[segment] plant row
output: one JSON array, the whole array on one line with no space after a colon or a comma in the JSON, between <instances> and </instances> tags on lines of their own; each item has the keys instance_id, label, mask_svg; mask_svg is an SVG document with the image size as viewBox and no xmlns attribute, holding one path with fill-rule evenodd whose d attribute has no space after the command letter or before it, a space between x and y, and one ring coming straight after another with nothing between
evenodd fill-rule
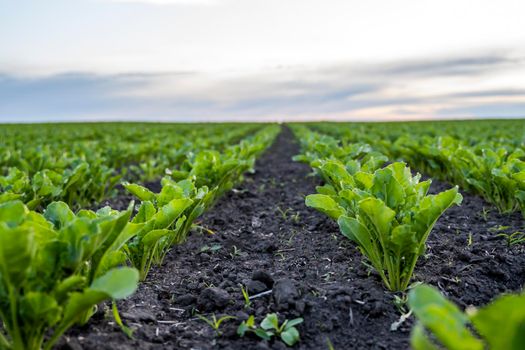
<instances>
[{"instance_id":1,"label":"plant row","mask_svg":"<svg viewBox=\"0 0 525 350\"><path fill-rule=\"evenodd\" d=\"M410 285L411 279L417 260L425 251L425 242L437 219L451 205L460 204L462 199L456 187L435 195L427 195L431 180L421 181L419 175L413 176L406 164L401 162L388 162L388 158L368 144L361 142L342 142L328 135L316 132L303 125L293 125L293 131L301 142L302 152L295 160L308 163L323 180L325 185L316 187L318 193L306 196L306 205L316 209L336 220L343 235L352 240L380 276L386 288L392 291L403 291L410 288L408 303L417 320L411 334L411 347L416 350L435 350L444 348L452 350L512 349L516 350L525 348L525 337L522 329L525 324L525 295L502 295L490 304L480 309L470 308L464 313L433 287L418 283Z\"/></svg>"},{"instance_id":2,"label":"plant row","mask_svg":"<svg viewBox=\"0 0 525 350\"><path fill-rule=\"evenodd\" d=\"M405 163L395 162L382 167L387 158L364 144L350 144L341 149L335 139L312 132L304 127L294 126L295 133L302 142L302 146L305 154L294 158L298 160L307 161L324 181L324 185L317 187L317 194L312 194L306 197L306 205L314 208L336 220L342 233L356 244L379 274L388 289L394 291L405 291L410 283L413 272L418 259L425 251L427 239L434 225L443 212L452 205L461 203L462 198L456 187L435 195L427 194L432 180L420 181L420 174L413 176L410 169Z\"/></svg>"},{"instance_id":3,"label":"plant row","mask_svg":"<svg viewBox=\"0 0 525 350\"><path fill-rule=\"evenodd\" d=\"M336 126L325 124L316 128L346 142L365 142L394 159L401 159L417 169L432 177L442 179L458 185L463 189L480 195L495 206L502 213L509 213L520 210L525 215L525 123L521 121L495 122L489 121L472 123L465 122L431 123L375 124L346 124Z\"/></svg>"},{"instance_id":4,"label":"plant row","mask_svg":"<svg viewBox=\"0 0 525 350\"><path fill-rule=\"evenodd\" d=\"M162 180L162 190L157 194L137 184L124 183L125 188L137 197L141 202L136 212L134 202L123 212L106 207L95 211L83 209L75 213L65 202L50 202L41 213L31 209L20 200L7 201L0 204L0 316L2 323L0 330L0 349L24 350L29 349L51 349L65 332L74 324L86 324L102 301L122 299L132 294L136 289L139 281L145 279L151 267L161 263L172 245L183 242L195 220L216 201L218 197L242 179L242 174L252 168L255 158L272 142L279 130L278 126L268 126L221 152L206 150L196 154L189 163L177 170L170 171ZM115 320L119 323L118 311L114 302Z\"/></svg>"},{"instance_id":5,"label":"plant row","mask_svg":"<svg viewBox=\"0 0 525 350\"><path fill-rule=\"evenodd\" d=\"M244 137L258 130L260 126L254 125L232 126L228 125L194 126L153 125L129 124L103 124L71 126L73 125L43 125L38 128L30 129L23 125L6 126L1 133L0 152L0 203L18 199L24 202L30 209L43 209L49 202L60 200L77 209L88 206L114 195L114 188L121 180L136 181L146 181L157 180L163 173L165 169L180 166L188 168L187 163L193 163L198 153L204 150L224 151L228 146L235 145Z\"/></svg>"}]
</instances>

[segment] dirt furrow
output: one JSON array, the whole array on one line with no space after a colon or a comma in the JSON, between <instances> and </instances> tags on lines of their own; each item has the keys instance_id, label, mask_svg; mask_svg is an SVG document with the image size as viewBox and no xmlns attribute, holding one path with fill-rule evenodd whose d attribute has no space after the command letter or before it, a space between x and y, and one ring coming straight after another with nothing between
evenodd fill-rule
<instances>
[{"instance_id":1,"label":"dirt furrow","mask_svg":"<svg viewBox=\"0 0 525 350\"><path fill-rule=\"evenodd\" d=\"M351 243L339 233L337 225L320 213L305 207L304 196L314 192L319 180L309 175L310 167L290 160L300 150L290 131L285 127L274 144L257 162L254 174L247 175L245 181L222 199L200 220L202 226L215 234L200 229L192 233L187 242L173 249L162 267L154 269L135 295L119 305L124 322L134 330L133 340L124 335L102 308L88 325L72 330L61 344L63 348L86 349L285 349L285 344L278 340L264 341L252 335L241 338L236 334L238 324L252 314L260 322L268 313L277 312L282 320L303 316L305 322L298 327L302 338L296 349L328 349L328 342L332 343L335 349L407 349L412 319L407 320L392 331L390 326L400 318L403 306L394 304L395 295L384 290L376 274L371 271ZM501 292L519 290L525 279L525 256L522 246L507 247L504 240L488 228L508 226L503 233L523 228L523 220L518 215L502 216L481 209L491 207L477 197L465 194L464 206L450 209L439 221L428 242L429 249L416 268L416 279L434 284L463 306L484 303ZM222 323L219 335L196 314L237 317ZM261 295L245 305L240 286L246 286L252 296ZM447 184L435 182L432 189L443 189Z\"/></svg>"}]
</instances>

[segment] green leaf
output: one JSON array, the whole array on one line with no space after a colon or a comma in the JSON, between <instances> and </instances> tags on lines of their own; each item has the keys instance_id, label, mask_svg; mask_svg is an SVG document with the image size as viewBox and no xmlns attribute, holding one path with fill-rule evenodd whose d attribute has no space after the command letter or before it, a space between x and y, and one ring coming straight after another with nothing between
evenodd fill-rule
<instances>
[{"instance_id":1,"label":"green leaf","mask_svg":"<svg viewBox=\"0 0 525 350\"><path fill-rule=\"evenodd\" d=\"M364 199L359 202L360 213L366 215L369 220L373 225L379 235L378 236L384 243L389 239L392 223L395 217L395 211L391 209L381 200L373 197L369 197Z\"/></svg>"},{"instance_id":2,"label":"green leaf","mask_svg":"<svg viewBox=\"0 0 525 350\"><path fill-rule=\"evenodd\" d=\"M300 336L298 331L295 327L291 327L282 332L280 336L284 343L285 343L289 346L293 346L295 344L300 340Z\"/></svg>"},{"instance_id":3,"label":"green leaf","mask_svg":"<svg viewBox=\"0 0 525 350\"><path fill-rule=\"evenodd\" d=\"M520 350L525 349L525 294L520 295L507 295L499 298L487 306L477 311L471 318L471 320L479 334L486 339L490 349L497 349Z\"/></svg>"},{"instance_id":4,"label":"green leaf","mask_svg":"<svg viewBox=\"0 0 525 350\"><path fill-rule=\"evenodd\" d=\"M412 330L410 342L413 349L416 350L439 350L430 340L425 333L424 327L418 321Z\"/></svg>"},{"instance_id":5,"label":"green leaf","mask_svg":"<svg viewBox=\"0 0 525 350\"><path fill-rule=\"evenodd\" d=\"M129 192L138 198L143 202L148 201L153 201L156 199L156 195L148 189L142 186L135 184L131 184L126 182L122 184L126 189Z\"/></svg>"},{"instance_id":6,"label":"green leaf","mask_svg":"<svg viewBox=\"0 0 525 350\"><path fill-rule=\"evenodd\" d=\"M305 320L302 318L297 318L290 320L287 322L286 329L297 325L302 323Z\"/></svg>"},{"instance_id":7,"label":"green leaf","mask_svg":"<svg viewBox=\"0 0 525 350\"><path fill-rule=\"evenodd\" d=\"M37 328L43 325L50 327L57 323L60 319L60 315L61 309L54 298L47 294L40 292L29 292L21 299L20 310L20 315L27 327L33 327Z\"/></svg>"},{"instance_id":8,"label":"green leaf","mask_svg":"<svg viewBox=\"0 0 525 350\"><path fill-rule=\"evenodd\" d=\"M163 238L169 236L169 235L174 233L174 231L166 229L159 229L157 230L153 230L149 232L142 238L142 242L146 248L147 249L152 246L154 245Z\"/></svg>"},{"instance_id":9,"label":"green leaf","mask_svg":"<svg viewBox=\"0 0 525 350\"><path fill-rule=\"evenodd\" d=\"M175 199L179 199L184 197L184 194L183 189L178 186L171 184L167 184L162 187L162 191L158 194L157 199L157 205L160 207L167 204L172 200Z\"/></svg>"},{"instance_id":10,"label":"green leaf","mask_svg":"<svg viewBox=\"0 0 525 350\"><path fill-rule=\"evenodd\" d=\"M33 229L20 227L16 228L10 228L0 221L0 280L5 279L7 283L13 287L18 288L25 280L32 265L35 252L35 246Z\"/></svg>"},{"instance_id":11,"label":"green leaf","mask_svg":"<svg viewBox=\"0 0 525 350\"><path fill-rule=\"evenodd\" d=\"M10 227L14 227L20 225L25 219L29 212L25 205L20 201L11 201L4 203L0 204L0 222L4 223Z\"/></svg>"},{"instance_id":12,"label":"green leaf","mask_svg":"<svg viewBox=\"0 0 525 350\"><path fill-rule=\"evenodd\" d=\"M367 258L373 263L376 268L381 265L380 259L372 241L370 233L367 228L363 225L356 219L345 216L341 216L338 221L338 224L342 233L348 238L358 244Z\"/></svg>"},{"instance_id":13,"label":"green leaf","mask_svg":"<svg viewBox=\"0 0 525 350\"><path fill-rule=\"evenodd\" d=\"M402 164L404 167L404 163L394 163L385 168L377 170L374 174L373 185L370 190L375 197L382 200L388 207L395 209L404 204L406 199L405 191L403 187L394 176L393 169L395 169L395 164Z\"/></svg>"},{"instance_id":14,"label":"green leaf","mask_svg":"<svg viewBox=\"0 0 525 350\"><path fill-rule=\"evenodd\" d=\"M343 208L337 204L337 202L330 196L322 194L313 194L307 196L305 202L306 205L320 211L324 213L336 221L340 216L346 214Z\"/></svg>"},{"instance_id":15,"label":"green leaf","mask_svg":"<svg viewBox=\"0 0 525 350\"><path fill-rule=\"evenodd\" d=\"M179 215L181 215L187 207L188 207L194 202L188 198L181 198L172 200L167 204L159 209L159 211L154 215L153 219L155 223L155 229L163 229L167 228L172 225Z\"/></svg>"},{"instance_id":16,"label":"green leaf","mask_svg":"<svg viewBox=\"0 0 525 350\"><path fill-rule=\"evenodd\" d=\"M52 337L48 343L47 348L51 348L51 345L56 342L61 335L76 322L80 320L89 311L93 310L94 306L105 300L110 299L109 295L103 291L87 289L82 292L74 292L70 294L70 298L65 306L63 317L60 323L57 327Z\"/></svg>"},{"instance_id":17,"label":"green leaf","mask_svg":"<svg viewBox=\"0 0 525 350\"><path fill-rule=\"evenodd\" d=\"M268 330L273 329L278 330L279 328L279 324L277 314L273 313L271 313L266 316L261 323L261 327L265 330Z\"/></svg>"},{"instance_id":18,"label":"green leaf","mask_svg":"<svg viewBox=\"0 0 525 350\"><path fill-rule=\"evenodd\" d=\"M473 336L466 326L468 322L468 318L452 303L445 299L435 288L425 285L419 285L410 291L408 299L409 304L414 313L423 326L432 332L439 341L449 350L482 350L484 347L482 342Z\"/></svg>"},{"instance_id":19,"label":"green leaf","mask_svg":"<svg viewBox=\"0 0 525 350\"><path fill-rule=\"evenodd\" d=\"M60 303L67 299L67 295L72 292L79 290L85 287L86 281L86 277L77 275L72 275L61 281L59 283L55 288L54 293L55 297L58 301Z\"/></svg>"},{"instance_id":20,"label":"green leaf","mask_svg":"<svg viewBox=\"0 0 525 350\"><path fill-rule=\"evenodd\" d=\"M56 229L60 229L75 219L75 214L72 212L67 204L63 202L54 202L49 204L44 213L44 217L49 221L52 222Z\"/></svg>"},{"instance_id":21,"label":"green leaf","mask_svg":"<svg viewBox=\"0 0 525 350\"><path fill-rule=\"evenodd\" d=\"M247 333L246 332L250 331L250 328L244 320L238 327L237 330L237 334L241 337L245 337L243 336Z\"/></svg>"},{"instance_id":22,"label":"green leaf","mask_svg":"<svg viewBox=\"0 0 525 350\"><path fill-rule=\"evenodd\" d=\"M260 338L264 340L270 340L273 335L274 335L273 332L267 331L261 328L257 328L254 333Z\"/></svg>"},{"instance_id":23,"label":"green leaf","mask_svg":"<svg viewBox=\"0 0 525 350\"><path fill-rule=\"evenodd\" d=\"M104 293L109 297L116 300L126 298L135 292L137 288L139 277L137 269L126 267L109 270L106 274L94 280L90 287L90 290L96 291Z\"/></svg>"}]
</instances>

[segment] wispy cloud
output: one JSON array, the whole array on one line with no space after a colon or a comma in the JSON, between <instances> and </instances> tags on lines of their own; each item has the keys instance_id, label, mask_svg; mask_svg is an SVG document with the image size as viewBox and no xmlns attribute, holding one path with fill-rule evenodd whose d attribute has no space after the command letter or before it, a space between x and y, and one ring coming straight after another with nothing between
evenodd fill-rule
<instances>
[{"instance_id":1,"label":"wispy cloud","mask_svg":"<svg viewBox=\"0 0 525 350\"><path fill-rule=\"evenodd\" d=\"M496 116L513 117L525 115L525 85L508 84L504 77L520 75L525 78L525 65L523 61L507 54L482 54L469 56L363 65L352 63L311 67L302 66L270 69L249 73L208 74L196 72L135 73L108 75L81 73L62 74L38 78L23 78L5 74L0 76L0 120L12 121L45 119L49 120L80 119L159 120L273 120L284 118L291 120L344 119L391 119L451 117L491 117Z\"/></svg>"},{"instance_id":2,"label":"wispy cloud","mask_svg":"<svg viewBox=\"0 0 525 350\"><path fill-rule=\"evenodd\" d=\"M493 54L489 55L458 57L422 60L417 60L387 65L379 71L383 74L392 75L404 75L433 76L437 75L441 76L446 75L476 75L514 67L516 63L521 61L501 54Z\"/></svg>"}]
</instances>

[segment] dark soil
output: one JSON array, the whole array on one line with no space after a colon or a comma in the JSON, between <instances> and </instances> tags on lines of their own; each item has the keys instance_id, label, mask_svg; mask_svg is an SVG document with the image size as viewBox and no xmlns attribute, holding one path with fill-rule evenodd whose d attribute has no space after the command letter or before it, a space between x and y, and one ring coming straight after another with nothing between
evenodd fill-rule
<instances>
[{"instance_id":1,"label":"dark soil","mask_svg":"<svg viewBox=\"0 0 525 350\"><path fill-rule=\"evenodd\" d=\"M304 196L314 192L319 180L309 175L309 166L291 161L292 156L300 151L289 130L285 128L274 144L257 162L254 174L247 175L245 181L219 201L217 205L201 218L201 224L216 233L193 232L186 243L176 247L169 254L163 266L152 270L147 280L133 297L118 304L125 323L134 330L134 339L128 339L102 310L85 327L73 329L61 344L63 348L88 349L286 349L285 344L278 340L264 341L252 335L241 338L235 334L238 324L252 314L259 323L268 313L277 312L281 320L303 317L305 322L298 326L302 341L294 347L298 349L328 349L328 340L337 349L409 349L409 333L414 319L408 319L392 332L391 325L400 319L401 311L394 304L394 294L385 290L376 274L368 269L361 256L350 242L340 234L337 225L328 218L304 205ZM524 229L521 215L503 216L478 197L464 193L463 206L449 209L436 225L428 241L427 253L418 263L414 280L434 284L462 307L485 304L500 293L520 290L525 280L525 257L523 245L508 247L505 240L496 234L503 232L510 233ZM238 317L221 324L219 337L197 314ZM245 307L239 284L247 286L251 295L264 294L252 300L251 306ZM433 191L449 188L445 183L433 182ZM501 232L490 232L500 226L510 226Z\"/></svg>"}]
</instances>

